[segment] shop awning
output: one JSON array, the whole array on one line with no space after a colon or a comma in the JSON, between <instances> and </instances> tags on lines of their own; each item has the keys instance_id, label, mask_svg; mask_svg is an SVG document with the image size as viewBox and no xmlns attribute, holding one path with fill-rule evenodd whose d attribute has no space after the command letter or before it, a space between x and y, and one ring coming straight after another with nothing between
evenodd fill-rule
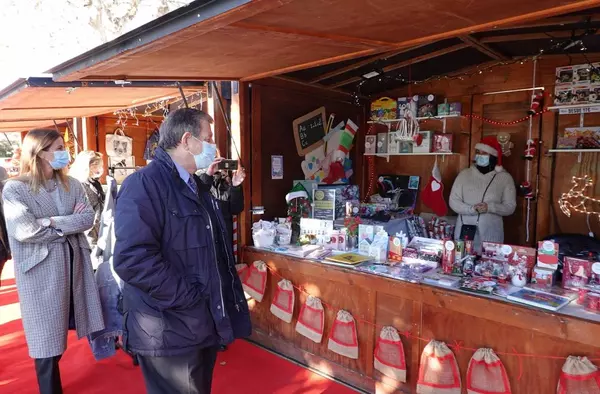
<instances>
[{"instance_id":1,"label":"shop awning","mask_svg":"<svg viewBox=\"0 0 600 394\"><path fill-rule=\"evenodd\" d=\"M121 81L113 82L70 82L66 83L56 82L49 77L21 79L0 91L0 132L13 131L25 131L35 128L53 125L53 120L62 121L69 118L80 117L89 117L147 104L165 99L180 97L178 85L173 82L125 82ZM181 84L184 94L191 95L205 89L202 82L187 82Z\"/></svg>"},{"instance_id":2,"label":"shop awning","mask_svg":"<svg viewBox=\"0 0 600 394\"><path fill-rule=\"evenodd\" d=\"M599 0L546 0L542 1L500 0L477 1L469 0L407 0L401 1L379 0L233 0L210 1L204 0L195 2L50 70L57 81L88 80L252 80L418 45L433 41L572 12L600 5Z\"/></svg>"}]
</instances>

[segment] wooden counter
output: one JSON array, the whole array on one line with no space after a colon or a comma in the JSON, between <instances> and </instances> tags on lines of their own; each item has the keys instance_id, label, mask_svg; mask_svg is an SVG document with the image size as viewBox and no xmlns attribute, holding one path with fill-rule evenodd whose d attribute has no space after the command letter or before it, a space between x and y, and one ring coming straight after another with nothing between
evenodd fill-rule
<instances>
[{"instance_id":1,"label":"wooden counter","mask_svg":"<svg viewBox=\"0 0 600 394\"><path fill-rule=\"evenodd\" d=\"M402 337L407 364L407 384L397 383L373 369L373 350L381 328L357 321L360 359L352 360L327 350L327 337L338 308L349 310L356 318L382 325L393 325L400 332L408 330L422 338L433 338L451 345L460 340L462 346L474 348L489 347L498 352L514 352L556 356L581 355L600 358L600 323L585 319L542 310L423 284L414 284L343 268L246 247L242 253L244 263L262 260L280 275L336 308L325 307L325 331L322 344L317 344L295 332L296 317L307 296L297 290L293 322L289 325L272 315L269 309L279 279L269 273L267 291L262 302L249 301L254 329L253 339L263 345L322 372L369 392L386 393L415 391L420 356L426 342ZM507 356L500 356L507 371L513 393L534 394L554 393L564 359L545 359ZM455 350L465 394L466 370L473 351Z\"/></svg>"}]
</instances>

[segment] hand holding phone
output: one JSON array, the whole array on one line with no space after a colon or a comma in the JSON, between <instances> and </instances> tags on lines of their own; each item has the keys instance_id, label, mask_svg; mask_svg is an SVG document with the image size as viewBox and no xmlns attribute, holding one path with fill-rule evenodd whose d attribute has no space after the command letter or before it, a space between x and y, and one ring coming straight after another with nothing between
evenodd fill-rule
<instances>
[{"instance_id":1,"label":"hand holding phone","mask_svg":"<svg viewBox=\"0 0 600 394\"><path fill-rule=\"evenodd\" d=\"M223 159L225 160L221 160L218 164L218 169L221 170L227 170L236 171L238 168L238 162L237 160Z\"/></svg>"}]
</instances>

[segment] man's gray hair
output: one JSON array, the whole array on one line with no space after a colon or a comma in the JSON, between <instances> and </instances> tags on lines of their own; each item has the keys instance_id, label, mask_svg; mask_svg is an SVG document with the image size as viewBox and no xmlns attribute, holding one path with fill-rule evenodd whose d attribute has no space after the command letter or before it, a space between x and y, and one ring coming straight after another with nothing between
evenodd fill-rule
<instances>
[{"instance_id":1,"label":"man's gray hair","mask_svg":"<svg viewBox=\"0 0 600 394\"><path fill-rule=\"evenodd\" d=\"M167 117L160 126L159 133L159 146L166 151L177 147L180 143L181 139L185 132L190 132L194 137L198 138L200 133L201 124L202 120L206 120L209 124L213 123L212 117L206 113L200 110L189 108L182 108L169 113Z\"/></svg>"}]
</instances>

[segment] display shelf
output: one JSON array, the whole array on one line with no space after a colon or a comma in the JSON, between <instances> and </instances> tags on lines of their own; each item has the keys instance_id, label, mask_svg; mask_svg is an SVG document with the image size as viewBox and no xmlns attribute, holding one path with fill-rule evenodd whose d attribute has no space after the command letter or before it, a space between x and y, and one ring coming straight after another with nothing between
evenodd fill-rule
<instances>
[{"instance_id":1,"label":"display shelf","mask_svg":"<svg viewBox=\"0 0 600 394\"><path fill-rule=\"evenodd\" d=\"M596 153L600 152L600 149L550 149L549 148L548 153L577 153L578 155L578 162L580 163L582 159L582 154L585 153Z\"/></svg>"},{"instance_id":2,"label":"display shelf","mask_svg":"<svg viewBox=\"0 0 600 394\"><path fill-rule=\"evenodd\" d=\"M441 115L443 116L423 117L418 117L415 119L420 120L442 120L450 118L458 118L463 116L461 115ZM387 123L393 123L399 121L403 119L384 119L380 120L371 120L367 122L368 124Z\"/></svg>"},{"instance_id":3,"label":"display shelf","mask_svg":"<svg viewBox=\"0 0 600 394\"><path fill-rule=\"evenodd\" d=\"M389 163L389 160L390 156L442 156L442 160L443 159L447 156L458 155L460 154L453 152L449 153L437 152L429 152L425 153L394 153L390 154L386 153L365 153L364 156L374 156L386 158L386 159Z\"/></svg>"}]
</instances>

